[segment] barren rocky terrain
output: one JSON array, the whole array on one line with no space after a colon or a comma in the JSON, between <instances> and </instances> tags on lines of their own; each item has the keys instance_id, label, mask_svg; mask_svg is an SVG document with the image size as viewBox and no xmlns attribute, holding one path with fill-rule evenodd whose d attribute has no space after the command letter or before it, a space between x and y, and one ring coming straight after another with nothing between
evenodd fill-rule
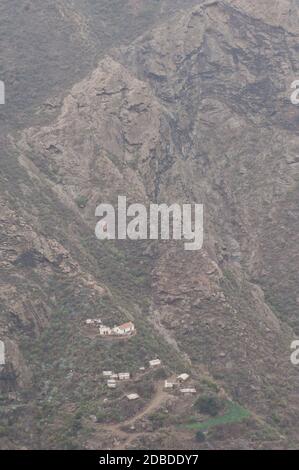
<instances>
[{"instance_id":1,"label":"barren rocky terrain","mask_svg":"<svg viewBox=\"0 0 299 470\"><path fill-rule=\"evenodd\" d=\"M0 74L7 87L6 105L0 108L1 135L0 186L0 339L5 343L7 363L0 371L0 448L119 449L233 448L238 449L298 448L299 388L298 368L290 363L291 343L299 334L298 311L298 279L299 107L291 104L291 83L299 77L299 25L297 0L157 1L102 1L80 0L19 3L11 0L0 3L0 32L3 45ZM182 243L171 241L98 241L95 236L95 209L101 201L116 204L118 195L126 195L130 203L204 203L204 247L198 252L185 252ZM134 320L138 334L125 341L111 341L86 335L85 320L96 317L111 325ZM187 371L198 395L184 398L177 391L162 391L164 379ZM107 390L102 370L130 371L133 379L114 390ZM140 371L154 356L163 360L161 369ZM200 406L203 397L220 409L209 413ZM137 391L141 400L127 404L125 394ZM204 432L199 443L198 431Z\"/></svg>"}]
</instances>

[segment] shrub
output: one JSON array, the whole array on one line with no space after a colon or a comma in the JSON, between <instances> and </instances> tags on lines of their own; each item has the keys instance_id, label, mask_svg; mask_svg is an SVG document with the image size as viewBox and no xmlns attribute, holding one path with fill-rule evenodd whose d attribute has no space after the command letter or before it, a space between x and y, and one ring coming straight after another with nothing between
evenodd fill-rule
<instances>
[{"instance_id":1,"label":"shrub","mask_svg":"<svg viewBox=\"0 0 299 470\"><path fill-rule=\"evenodd\" d=\"M201 443L205 442L206 438L205 434L201 431L197 431L196 436L195 436L197 441Z\"/></svg>"},{"instance_id":2,"label":"shrub","mask_svg":"<svg viewBox=\"0 0 299 470\"><path fill-rule=\"evenodd\" d=\"M201 413L206 414L212 416L216 416L223 408L223 401L218 398L217 396L213 395L207 395L201 397L195 402L195 406L197 410Z\"/></svg>"},{"instance_id":3,"label":"shrub","mask_svg":"<svg viewBox=\"0 0 299 470\"><path fill-rule=\"evenodd\" d=\"M158 411L154 413L149 417L149 419L153 425L155 430L160 428L164 426L165 420L167 420L169 416L167 415L169 414L163 411Z\"/></svg>"},{"instance_id":4,"label":"shrub","mask_svg":"<svg viewBox=\"0 0 299 470\"><path fill-rule=\"evenodd\" d=\"M79 208L80 208L84 209L86 206L88 202L88 198L85 196L81 195L77 197L75 201Z\"/></svg>"}]
</instances>

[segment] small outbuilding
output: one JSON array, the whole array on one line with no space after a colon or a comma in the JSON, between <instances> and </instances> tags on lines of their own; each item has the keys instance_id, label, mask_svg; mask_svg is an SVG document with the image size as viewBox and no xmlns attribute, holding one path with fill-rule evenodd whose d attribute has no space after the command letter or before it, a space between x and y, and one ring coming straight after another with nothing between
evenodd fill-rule
<instances>
[{"instance_id":1,"label":"small outbuilding","mask_svg":"<svg viewBox=\"0 0 299 470\"><path fill-rule=\"evenodd\" d=\"M194 394L196 393L196 389L194 388L184 388L186 389L181 389L180 392L184 394Z\"/></svg>"},{"instance_id":2,"label":"small outbuilding","mask_svg":"<svg viewBox=\"0 0 299 470\"><path fill-rule=\"evenodd\" d=\"M161 365L161 361L160 359L157 359L149 361L150 368L151 367L156 367Z\"/></svg>"},{"instance_id":3,"label":"small outbuilding","mask_svg":"<svg viewBox=\"0 0 299 470\"><path fill-rule=\"evenodd\" d=\"M85 323L88 325L92 325L99 324L101 325L102 323L101 319L87 319Z\"/></svg>"},{"instance_id":4,"label":"small outbuilding","mask_svg":"<svg viewBox=\"0 0 299 470\"><path fill-rule=\"evenodd\" d=\"M134 393L127 395L127 399L130 401L136 400L140 398L140 397L137 393Z\"/></svg>"},{"instance_id":5,"label":"small outbuilding","mask_svg":"<svg viewBox=\"0 0 299 470\"><path fill-rule=\"evenodd\" d=\"M177 379L179 382L183 382L187 381L190 377L187 373L184 373L180 375L177 378Z\"/></svg>"},{"instance_id":6,"label":"small outbuilding","mask_svg":"<svg viewBox=\"0 0 299 470\"><path fill-rule=\"evenodd\" d=\"M111 377L113 374L113 372L111 371L103 371L103 376L106 377Z\"/></svg>"},{"instance_id":7,"label":"small outbuilding","mask_svg":"<svg viewBox=\"0 0 299 470\"><path fill-rule=\"evenodd\" d=\"M175 383L167 381L168 380L165 380L164 387L166 389L173 389L175 385Z\"/></svg>"},{"instance_id":8,"label":"small outbuilding","mask_svg":"<svg viewBox=\"0 0 299 470\"><path fill-rule=\"evenodd\" d=\"M119 373L118 376L119 380L130 380L130 373Z\"/></svg>"},{"instance_id":9,"label":"small outbuilding","mask_svg":"<svg viewBox=\"0 0 299 470\"><path fill-rule=\"evenodd\" d=\"M113 389L117 388L116 387L116 382L111 382L113 381L109 382L108 380L107 384L108 388Z\"/></svg>"}]
</instances>

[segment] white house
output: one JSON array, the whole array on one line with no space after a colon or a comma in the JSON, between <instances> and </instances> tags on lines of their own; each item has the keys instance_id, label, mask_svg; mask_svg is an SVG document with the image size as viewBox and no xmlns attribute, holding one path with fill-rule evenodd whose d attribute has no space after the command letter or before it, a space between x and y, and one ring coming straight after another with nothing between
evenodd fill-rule
<instances>
[{"instance_id":1,"label":"white house","mask_svg":"<svg viewBox=\"0 0 299 470\"><path fill-rule=\"evenodd\" d=\"M113 380L118 380L119 376L117 375L119 374L113 373L110 378Z\"/></svg>"},{"instance_id":2,"label":"white house","mask_svg":"<svg viewBox=\"0 0 299 470\"><path fill-rule=\"evenodd\" d=\"M175 383L167 381L168 380L165 380L164 387L166 389L173 389L175 385Z\"/></svg>"},{"instance_id":3,"label":"white house","mask_svg":"<svg viewBox=\"0 0 299 470\"><path fill-rule=\"evenodd\" d=\"M151 367L156 367L161 365L161 361L160 359L157 359L149 361L150 368Z\"/></svg>"},{"instance_id":4,"label":"white house","mask_svg":"<svg viewBox=\"0 0 299 470\"><path fill-rule=\"evenodd\" d=\"M131 334L135 331L135 327L133 323L132 322L128 322L121 325L113 327L113 332L118 335L127 335Z\"/></svg>"},{"instance_id":5,"label":"white house","mask_svg":"<svg viewBox=\"0 0 299 470\"><path fill-rule=\"evenodd\" d=\"M178 381L183 382L187 381L190 377L187 373L184 373L182 374L177 377Z\"/></svg>"},{"instance_id":6,"label":"white house","mask_svg":"<svg viewBox=\"0 0 299 470\"><path fill-rule=\"evenodd\" d=\"M101 319L87 319L85 323L88 325L93 325L97 324L101 325L102 323Z\"/></svg>"},{"instance_id":7,"label":"white house","mask_svg":"<svg viewBox=\"0 0 299 470\"><path fill-rule=\"evenodd\" d=\"M181 389L180 392L184 394L194 394L196 393L196 389L194 388L184 388L186 389Z\"/></svg>"},{"instance_id":8,"label":"white house","mask_svg":"<svg viewBox=\"0 0 299 470\"><path fill-rule=\"evenodd\" d=\"M119 380L129 380L130 378L130 373L120 373L118 374Z\"/></svg>"},{"instance_id":9,"label":"white house","mask_svg":"<svg viewBox=\"0 0 299 470\"><path fill-rule=\"evenodd\" d=\"M5 365L6 361L5 363L5 346L3 341L0 341L0 366L3 365Z\"/></svg>"},{"instance_id":10,"label":"white house","mask_svg":"<svg viewBox=\"0 0 299 470\"><path fill-rule=\"evenodd\" d=\"M116 387L116 382L109 382L108 380L107 384L108 388L113 389L117 388Z\"/></svg>"},{"instance_id":11,"label":"white house","mask_svg":"<svg viewBox=\"0 0 299 470\"><path fill-rule=\"evenodd\" d=\"M138 399L140 398L138 394L137 393L133 393L128 395L127 394L127 399L131 401L134 400Z\"/></svg>"},{"instance_id":12,"label":"white house","mask_svg":"<svg viewBox=\"0 0 299 470\"><path fill-rule=\"evenodd\" d=\"M100 326L99 329L100 335L104 336L108 336L112 334L112 331L110 327L104 326Z\"/></svg>"},{"instance_id":13,"label":"white house","mask_svg":"<svg viewBox=\"0 0 299 470\"><path fill-rule=\"evenodd\" d=\"M103 371L103 376L106 377L111 377L113 373L112 371Z\"/></svg>"}]
</instances>

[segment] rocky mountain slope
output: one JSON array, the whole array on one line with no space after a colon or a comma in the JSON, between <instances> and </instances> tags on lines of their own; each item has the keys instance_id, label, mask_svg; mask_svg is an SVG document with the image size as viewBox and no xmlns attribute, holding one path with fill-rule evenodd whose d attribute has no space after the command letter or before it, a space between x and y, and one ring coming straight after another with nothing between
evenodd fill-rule
<instances>
[{"instance_id":1,"label":"rocky mountain slope","mask_svg":"<svg viewBox=\"0 0 299 470\"><path fill-rule=\"evenodd\" d=\"M27 0L23 3L16 0L2 0L0 7L1 66L0 71L2 80L8 84L6 92L8 105L5 110L0 108L1 125L13 129L33 122L40 123L55 114L56 106L70 87L85 77L89 71L93 69L110 48L132 40L182 6L194 5L195 0L71 0L50 0L46 2L39 0Z\"/></svg>"},{"instance_id":2,"label":"rocky mountain slope","mask_svg":"<svg viewBox=\"0 0 299 470\"><path fill-rule=\"evenodd\" d=\"M46 65L33 80L35 97L23 98L26 105L22 110L18 85L13 90L12 104L7 114L2 108L3 126L0 181L1 221L1 300L0 337L6 344L8 366L1 376L1 448L202 448L293 448L298 446L296 427L298 416L298 371L290 362L290 345L298 332L298 176L299 108L290 103L291 84L298 76L298 44L299 26L295 1L278 1L273 13L266 2L219 1L191 2L115 2L116 9L106 2L70 1L54 1L46 25L61 25L64 34L55 36L55 46L45 45L45 51L61 46L61 59L54 58L56 65L68 59L68 68L58 68L47 89L44 79L51 67L48 53L42 57ZM96 205L104 201L116 204L118 195L126 195L130 203L204 203L206 234L202 251L187 253L178 242L99 242L94 235ZM187 370L198 392L197 398L207 397L228 407L217 426L197 410L194 398L183 399L177 394L161 395L161 380ZM110 325L132 319L138 333L128 341L106 341L85 331L85 319L98 316ZM101 373L106 369L132 372L135 381L108 392ZM153 356L162 358L162 369L137 373ZM124 399L124 393L138 390L141 400L128 406ZM14 63L11 46L6 54L5 77L9 77L9 64ZM28 10L44 17L45 7L27 3ZM204 429L207 441L197 442L194 429ZM23 60L25 84L31 64ZM41 19L36 33L43 35L47 30ZM12 7L13 2L3 2L3 10Z\"/></svg>"}]
</instances>

